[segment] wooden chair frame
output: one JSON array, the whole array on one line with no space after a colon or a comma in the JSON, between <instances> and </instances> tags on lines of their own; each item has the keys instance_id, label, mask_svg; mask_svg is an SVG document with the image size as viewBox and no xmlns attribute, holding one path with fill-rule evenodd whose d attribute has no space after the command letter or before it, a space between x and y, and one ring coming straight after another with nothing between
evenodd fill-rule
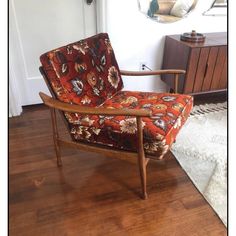
<instances>
[{"instance_id":1,"label":"wooden chair frame","mask_svg":"<svg viewBox=\"0 0 236 236\"><path fill-rule=\"evenodd\" d=\"M151 111L142 109L115 109L101 108L97 107L95 108L65 103L57 100L54 93L49 85L49 81L42 67L39 67L40 70L51 93L54 98L51 97L41 92L39 94L44 104L50 108L51 114L53 132L53 136L54 144L57 160L57 165L62 166L60 147L68 147L77 148L86 151L99 153L103 154L107 156L116 157L120 159L135 158L138 160L138 165L140 174L142 191L142 198L147 200L146 179L147 177L146 168L149 161L153 157L149 156L145 156L143 144L143 138L142 117L151 117L152 115ZM56 109L63 112L72 112L87 115L95 115L118 116L123 115L128 116L132 116L136 118L137 126L137 135L138 151L136 152L127 151L108 148L94 145L95 144L87 144L78 142L73 140L71 141L62 140L59 136L57 125ZM144 76L151 75L172 74L176 76L174 76L175 84L175 94L178 90L178 79L180 74L184 74L186 72L183 70L169 70L147 71L125 71L121 70L121 75L132 76ZM64 114L63 117L65 119Z\"/></svg>"}]
</instances>

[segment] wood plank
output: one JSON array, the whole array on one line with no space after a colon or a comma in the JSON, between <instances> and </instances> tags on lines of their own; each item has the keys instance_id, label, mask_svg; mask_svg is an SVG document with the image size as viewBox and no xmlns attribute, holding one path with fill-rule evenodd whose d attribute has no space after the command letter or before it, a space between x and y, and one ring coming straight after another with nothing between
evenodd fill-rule
<instances>
[{"instance_id":1,"label":"wood plank","mask_svg":"<svg viewBox=\"0 0 236 236\"><path fill-rule=\"evenodd\" d=\"M193 92L200 92L202 87L203 82L206 74L207 68L207 63L210 49L208 48L201 48L199 59L198 63L197 70L195 78Z\"/></svg>"},{"instance_id":2,"label":"wood plank","mask_svg":"<svg viewBox=\"0 0 236 236\"><path fill-rule=\"evenodd\" d=\"M62 155L63 167L57 167L51 132L50 112L39 106L38 110L24 110L22 116L9 119L9 133L11 134L9 144L9 235L19 236L64 235L148 235L162 236L167 235L199 235L203 236L214 235L227 235L227 230L215 213L194 186L186 174L179 165L170 152L162 161L150 161L147 170L147 189L150 197L145 201L139 198L140 188L140 181L137 164L116 159L108 158L102 155L75 150L62 148ZM58 126L60 133L60 137L64 139L68 136L63 121L59 119Z\"/></svg>"},{"instance_id":3,"label":"wood plank","mask_svg":"<svg viewBox=\"0 0 236 236\"><path fill-rule=\"evenodd\" d=\"M220 89L224 89L227 88L227 73L228 75L227 70L227 56L226 56L222 72L221 77L220 79L218 88Z\"/></svg>"},{"instance_id":4,"label":"wood plank","mask_svg":"<svg viewBox=\"0 0 236 236\"><path fill-rule=\"evenodd\" d=\"M225 46L221 46L220 48L219 46L219 50L216 62L215 68L211 85L211 90L215 90L219 89L219 84L221 77L224 65L225 59L226 59L226 55L227 47Z\"/></svg>"},{"instance_id":5,"label":"wood plank","mask_svg":"<svg viewBox=\"0 0 236 236\"><path fill-rule=\"evenodd\" d=\"M195 48L193 49L192 49L190 54L189 61L188 70L186 76L184 88L184 93L191 93L193 92L193 88L195 80L196 73L198 65L198 63L200 55L200 48Z\"/></svg>"},{"instance_id":6,"label":"wood plank","mask_svg":"<svg viewBox=\"0 0 236 236\"><path fill-rule=\"evenodd\" d=\"M210 50L208 59L207 64L207 71L204 79L203 80L202 88L201 91L208 91L210 90L211 82L213 77L213 73L215 68L215 65L219 48L217 47L211 47Z\"/></svg>"}]
</instances>

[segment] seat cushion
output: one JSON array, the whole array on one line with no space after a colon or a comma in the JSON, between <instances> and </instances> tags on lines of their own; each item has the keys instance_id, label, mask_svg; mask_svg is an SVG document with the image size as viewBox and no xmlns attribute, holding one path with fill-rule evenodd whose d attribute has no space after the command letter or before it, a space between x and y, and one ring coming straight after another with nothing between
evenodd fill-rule
<instances>
[{"instance_id":1,"label":"seat cushion","mask_svg":"<svg viewBox=\"0 0 236 236\"><path fill-rule=\"evenodd\" d=\"M181 127L184 123L189 115L193 104L193 97L186 95L163 93L140 92L124 91L119 91L112 98L105 101L100 107L114 109L118 108L141 109L147 109L152 111L152 117L142 117L144 138L144 145L145 153L151 155L155 158L160 159L168 150L174 141ZM83 116L73 113L66 113L67 118L71 124L71 134L75 140L104 145L120 149L132 151L137 151L137 129L136 120L134 117L126 116L107 116L89 115Z\"/></svg>"},{"instance_id":2,"label":"seat cushion","mask_svg":"<svg viewBox=\"0 0 236 236\"><path fill-rule=\"evenodd\" d=\"M49 86L54 94L60 101L88 106L96 106L101 104L107 99L112 97L115 93L123 88L123 84L117 62L107 34L106 33L102 33L56 49L55 49L43 54L40 58L45 73L48 79Z\"/></svg>"}]
</instances>

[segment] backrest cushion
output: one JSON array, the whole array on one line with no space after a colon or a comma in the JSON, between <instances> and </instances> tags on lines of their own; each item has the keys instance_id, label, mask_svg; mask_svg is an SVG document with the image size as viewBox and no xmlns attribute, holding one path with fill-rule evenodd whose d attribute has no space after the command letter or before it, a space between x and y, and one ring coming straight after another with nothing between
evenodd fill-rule
<instances>
[{"instance_id":1,"label":"backrest cushion","mask_svg":"<svg viewBox=\"0 0 236 236\"><path fill-rule=\"evenodd\" d=\"M50 87L58 99L64 102L90 106L96 106L100 105L105 101L123 88L123 84L117 62L108 36L105 32L91 37L53 50L41 55L40 60L44 70L48 78Z\"/></svg>"}]
</instances>

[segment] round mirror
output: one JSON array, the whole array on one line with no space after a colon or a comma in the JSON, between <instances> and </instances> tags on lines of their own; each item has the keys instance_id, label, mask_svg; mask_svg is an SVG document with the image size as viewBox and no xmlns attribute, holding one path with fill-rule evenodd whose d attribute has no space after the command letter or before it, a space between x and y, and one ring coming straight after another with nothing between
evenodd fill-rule
<instances>
[{"instance_id":1,"label":"round mirror","mask_svg":"<svg viewBox=\"0 0 236 236\"><path fill-rule=\"evenodd\" d=\"M214 16L219 15L226 16L227 14L227 0L214 0L212 6L207 11L202 14L205 15L210 15Z\"/></svg>"},{"instance_id":2,"label":"round mirror","mask_svg":"<svg viewBox=\"0 0 236 236\"><path fill-rule=\"evenodd\" d=\"M169 23L177 21L185 17L194 9L196 5L198 0L138 0L138 2L139 10L150 18L158 22L165 23Z\"/></svg>"}]
</instances>

